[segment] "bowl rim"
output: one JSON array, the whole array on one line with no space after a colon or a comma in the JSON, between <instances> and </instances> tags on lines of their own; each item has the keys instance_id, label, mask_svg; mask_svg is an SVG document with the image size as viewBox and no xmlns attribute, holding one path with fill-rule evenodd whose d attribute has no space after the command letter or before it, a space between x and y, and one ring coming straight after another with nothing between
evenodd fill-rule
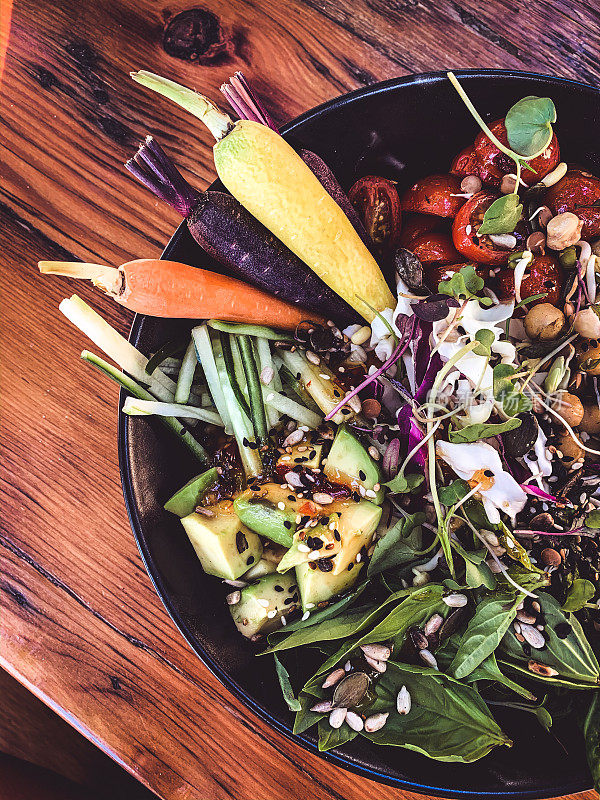
<instances>
[{"instance_id":1,"label":"bowl rim","mask_svg":"<svg viewBox=\"0 0 600 800\"><path fill-rule=\"evenodd\" d=\"M172 621L192 650L222 685L272 729L283 735L290 741L336 766L377 782L423 794L451 798L498 798L530 800L541 800L591 789L590 781L582 775L580 780L543 790L513 788L486 792L429 785L394 776L352 760L342 751L335 749L325 752L319 751L316 743L298 734L294 734L291 727L273 716L269 710L255 700L223 669L198 641L187 624L174 607L147 545L133 490L132 467L128 445L129 417L121 412L127 393L121 388L118 406L118 459L125 506L133 534L146 570L159 597ZM340 108L362 97L387 93L403 86L426 85L447 80L447 71L442 70L395 77L360 88L326 101L303 113L281 126L281 134L291 134L298 127L332 109ZM496 78L519 79L584 89L593 95L600 95L600 89L578 80L540 73L507 69L454 69L454 74L459 78ZM168 260L187 227L184 219L176 229L161 254L161 259ZM129 336L129 342L138 345L144 315L135 314Z\"/></svg>"}]
</instances>

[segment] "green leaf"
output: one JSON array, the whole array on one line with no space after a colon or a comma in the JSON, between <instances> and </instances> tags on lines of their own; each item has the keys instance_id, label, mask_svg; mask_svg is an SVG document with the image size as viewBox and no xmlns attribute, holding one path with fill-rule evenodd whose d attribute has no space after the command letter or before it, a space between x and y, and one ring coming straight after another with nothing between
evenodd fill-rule
<instances>
[{"instance_id":1,"label":"green leaf","mask_svg":"<svg viewBox=\"0 0 600 800\"><path fill-rule=\"evenodd\" d=\"M591 581L581 578L576 578L569 590L565 601L561 609L566 612L576 612L582 609L595 595L595 586Z\"/></svg>"},{"instance_id":2,"label":"green leaf","mask_svg":"<svg viewBox=\"0 0 600 800\"><path fill-rule=\"evenodd\" d=\"M517 428L521 425L521 420L516 418L511 418L501 423L493 424L481 423L470 425L464 428L456 430L449 431L449 440L453 443L465 443L478 441L478 440L492 437Z\"/></svg>"},{"instance_id":3,"label":"green leaf","mask_svg":"<svg viewBox=\"0 0 600 800\"><path fill-rule=\"evenodd\" d=\"M497 581L489 566L484 562L479 564L475 564L468 560L465 561L466 571L465 580L470 588L478 588L482 586L489 590L493 590L497 586Z\"/></svg>"},{"instance_id":4,"label":"green leaf","mask_svg":"<svg viewBox=\"0 0 600 800\"><path fill-rule=\"evenodd\" d=\"M582 729L584 735L586 755L588 763L594 782L594 787L596 791L600 791L600 692L595 692L592 696L587 712L583 720Z\"/></svg>"},{"instance_id":5,"label":"green leaf","mask_svg":"<svg viewBox=\"0 0 600 800\"><path fill-rule=\"evenodd\" d=\"M494 396L497 401L502 402L504 412L509 416L515 416L525 411L531 410L532 406L532 402L530 398L515 390L514 381L510 378L518 372L512 365L500 363L493 368L493 390Z\"/></svg>"},{"instance_id":6,"label":"green leaf","mask_svg":"<svg viewBox=\"0 0 600 800\"><path fill-rule=\"evenodd\" d=\"M393 527L388 530L377 542L367 569L367 575L370 577L386 570L394 568L410 562L417 558L415 552L421 548L422 538L421 524L426 517L421 511L416 514L400 518Z\"/></svg>"},{"instance_id":7,"label":"green leaf","mask_svg":"<svg viewBox=\"0 0 600 800\"><path fill-rule=\"evenodd\" d=\"M480 759L496 746L512 744L498 726L476 690L436 670L388 661L388 668L375 685L376 700L369 713L390 713L386 725L375 733L362 733L365 737L377 744L397 746L416 751L439 761L468 763ZM407 715L399 715L396 710L396 697L402 686L406 686L411 696L411 709Z\"/></svg>"},{"instance_id":8,"label":"green leaf","mask_svg":"<svg viewBox=\"0 0 600 800\"><path fill-rule=\"evenodd\" d=\"M553 722L552 717L546 708L539 706L534 711L535 715L542 726L545 730L549 731L552 726Z\"/></svg>"},{"instance_id":9,"label":"green leaf","mask_svg":"<svg viewBox=\"0 0 600 800\"><path fill-rule=\"evenodd\" d=\"M595 689L600 685L600 666L577 618L572 614L563 612L558 602L548 592L542 591L538 593L538 601L541 605L546 643L542 649L532 649L530 655L525 653L512 628L506 632L498 652L499 663L534 680L558 686L564 686L577 689ZM530 661L552 668L557 674L549 676L538 675L528 667ZM555 631L559 625L561 629L571 630L565 638L560 638Z\"/></svg>"},{"instance_id":10,"label":"green leaf","mask_svg":"<svg viewBox=\"0 0 600 800\"><path fill-rule=\"evenodd\" d=\"M412 474L406 476L399 474L389 482L382 484L385 486L394 494L407 493L411 492L421 484L424 479L424 475Z\"/></svg>"},{"instance_id":11,"label":"green leaf","mask_svg":"<svg viewBox=\"0 0 600 800\"><path fill-rule=\"evenodd\" d=\"M478 235L491 234L505 234L513 232L522 215L523 207L517 194L508 194L502 196L496 200L489 206L484 215L483 221L477 232Z\"/></svg>"},{"instance_id":12,"label":"green leaf","mask_svg":"<svg viewBox=\"0 0 600 800\"><path fill-rule=\"evenodd\" d=\"M450 668L455 677L459 679L466 677L490 655L495 651L512 622L516 618L517 608L524 596L520 592L517 596L506 594L495 594L487 597L477 605L475 614L469 623L459 645L457 653Z\"/></svg>"},{"instance_id":13,"label":"green leaf","mask_svg":"<svg viewBox=\"0 0 600 800\"><path fill-rule=\"evenodd\" d=\"M274 658L276 671L283 697L288 707L292 711L299 711L303 708L301 704L294 694L291 684L288 672L275 653L273 654Z\"/></svg>"},{"instance_id":14,"label":"green leaf","mask_svg":"<svg viewBox=\"0 0 600 800\"><path fill-rule=\"evenodd\" d=\"M447 507L451 507L457 503L469 492L471 488L467 482L461 479L456 479L451 485L438 487L438 495L441 503Z\"/></svg>"},{"instance_id":15,"label":"green leaf","mask_svg":"<svg viewBox=\"0 0 600 800\"><path fill-rule=\"evenodd\" d=\"M491 347L495 340L495 334L489 329L482 328L475 333L475 340L481 344L472 351L475 355L491 357Z\"/></svg>"},{"instance_id":16,"label":"green leaf","mask_svg":"<svg viewBox=\"0 0 600 800\"><path fill-rule=\"evenodd\" d=\"M600 528L600 509L596 509L587 514L585 518L585 526L592 529L596 529Z\"/></svg>"},{"instance_id":17,"label":"green leaf","mask_svg":"<svg viewBox=\"0 0 600 800\"><path fill-rule=\"evenodd\" d=\"M506 115L505 122L509 145L519 156L530 157L545 151L550 143L553 135L552 124L557 121L556 109L551 99L532 96L527 96L519 101L509 109Z\"/></svg>"},{"instance_id":18,"label":"green leaf","mask_svg":"<svg viewBox=\"0 0 600 800\"><path fill-rule=\"evenodd\" d=\"M359 734L351 728L345 721L339 729L335 729L330 726L327 718L322 718L318 724L318 747L320 751L327 751L333 748L338 747L356 738Z\"/></svg>"},{"instance_id":19,"label":"green leaf","mask_svg":"<svg viewBox=\"0 0 600 800\"><path fill-rule=\"evenodd\" d=\"M475 296L476 293L482 290L484 286L484 282L482 278L478 276L473 265L468 264L453 274L450 279L439 283L438 289L439 293L445 294L450 296L470 298Z\"/></svg>"},{"instance_id":20,"label":"green leaf","mask_svg":"<svg viewBox=\"0 0 600 800\"><path fill-rule=\"evenodd\" d=\"M507 554L512 560L517 562L523 566L527 571L536 573L540 575L544 573L534 568L524 547L518 541L507 526L501 521L493 528L501 546L505 548Z\"/></svg>"},{"instance_id":21,"label":"green leaf","mask_svg":"<svg viewBox=\"0 0 600 800\"><path fill-rule=\"evenodd\" d=\"M302 691L299 698L301 708L296 714L293 729L294 734L300 734L307 730L323 718L323 713L310 711L311 707L316 704L315 696Z\"/></svg>"}]
</instances>

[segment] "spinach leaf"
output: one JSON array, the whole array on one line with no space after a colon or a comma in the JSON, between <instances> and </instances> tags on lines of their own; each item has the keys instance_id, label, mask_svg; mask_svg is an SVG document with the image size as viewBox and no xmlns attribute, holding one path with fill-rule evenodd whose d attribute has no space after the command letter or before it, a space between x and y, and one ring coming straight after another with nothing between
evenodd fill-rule
<instances>
[{"instance_id":1,"label":"spinach leaf","mask_svg":"<svg viewBox=\"0 0 600 800\"><path fill-rule=\"evenodd\" d=\"M600 692L595 692L592 697L588 710L583 721L582 727L585 743L586 754L588 763L593 778L595 791L600 791Z\"/></svg>"},{"instance_id":2,"label":"spinach leaf","mask_svg":"<svg viewBox=\"0 0 600 800\"><path fill-rule=\"evenodd\" d=\"M516 616L517 608L524 596L520 592L517 597L509 594L495 594L487 597L477 605L475 614L469 623L459 645L457 653L451 665L450 669L456 678L465 678L490 655L495 651L507 630Z\"/></svg>"},{"instance_id":3,"label":"spinach leaf","mask_svg":"<svg viewBox=\"0 0 600 800\"><path fill-rule=\"evenodd\" d=\"M416 488L424 481L424 475L412 474L406 476L399 474L388 482L383 484L384 486L388 487L389 491L394 494L400 494L412 492Z\"/></svg>"},{"instance_id":4,"label":"spinach leaf","mask_svg":"<svg viewBox=\"0 0 600 800\"><path fill-rule=\"evenodd\" d=\"M495 424L480 423L471 425L461 429L453 430L449 431L449 440L453 443L467 443L476 441L498 435L517 428L521 425L521 420L517 418L512 418L503 422Z\"/></svg>"},{"instance_id":5,"label":"spinach leaf","mask_svg":"<svg viewBox=\"0 0 600 800\"><path fill-rule=\"evenodd\" d=\"M476 564L466 559L465 564L465 579L468 586L474 589L483 586L489 590L495 589L497 585L497 580L487 563L483 562Z\"/></svg>"},{"instance_id":6,"label":"spinach leaf","mask_svg":"<svg viewBox=\"0 0 600 800\"><path fill-rule=\"evenodd\" d=\"M425 515L421 512L405 517L400 518L393 527L388 530L377 542L367 569L367 576L370 577L386 570L394 568L416 559L415 551L421 549L422 539L421 523L425 520Z\"/></svg>"},{"instance_id":7,"label":"spinach leaf","mask_svg":"<svg viewBox=\"0 0 600 800\"><path fill-rule=\"evenodd\" d=\"M565 602L561 609L566 612L575 612L581 610L585 605L589 601L595 596L595 588L593 583L586 579L576 578L573 583L568 592Z\"/></svg>"},{"instance_id":8,"label":"spinach leaf","mask_svg":"<svg viewBox=\"0 0 600 800\"><path fill-rule=\"evenodd\" d=\"M292 711L298 711L302 708L301 704L294 694L291 684L288 672L275 653L273 654L274 658L276 671L283 697L288 707Z\"/></svg>"},{"instance_id":9,"label":"spinach leaf","mask_svg":"<svg viewBox=\"0 0 600 800\"><path fill-rule=\"evenodd\" d=\"M542 98L534 96L527 96L519 101L510 108L505 117L505 124L509 145L518 154L525 157L530 157L545 150L551 142L553 134L552 125L556 121L557 115L553 101L549 98Z\"/></svg>"},{"instance_id":10,"label":"spinach leaf","mask_svg":"<svg viewBox=\"0 0 600 800\"><path fill-rule=\"evenodd\" d=\"M508 194L502 196L496 200L489 206L484 215L483 221L477 232L478 235L489 234L504 234L513 232L522 215L523 210L523 206L519 201L519 196L516 194Z\"/></svg>"},{"instance_id":11,"label":"spinach leaf","mask_svg":"<svg viewBox=\"0 0 600 800\"><path fill-rule=\"evenodd\" d=\"M339 729L335 729L330 726L326 717L318 722L318 749L323 752L342 745L356 738L359 734L344 722Z\"/></svg>"},{"instance_id":12,"label":"spinach leaf","mask_svg":"<svg viewBox=\"0 0 600 800\"><path fill-rule=\"evenodd\" d=\"M376 700L369 713L390 712L386 725L375 733L362 733L365 737L378 744L398 746L413 750L440 761L469 763L485 756L495 746L512 744L496 723L485 704L475 689L435 670L389 661L387 670L375 684ZM396 698L401 686L406 686L411 696L411 709L407 715L399 715L396 710Z\"/></svg>"},{"instance_id":13,"label":"spinach leaf","mask_svg":"<svg viewBox=\"0 0 600 800\"><path fill-rule=\"evenodd\" d=\"M301 708L296 714L293 729L293 733L300 734L307 730L323 718L323 713L310 711L311 707L315 705L316 701L316 697L302 691L299 697L299 700Z\"/></svg>"},{"instance_id":14,"label":"spinach leaf","mask_svg":"<svg viewBox=\"0 0 600 800\"><path fill-rule=\"evenodd\" d=\"M539 592L538 598L542 611L546 644L542 649L533 649L530 656L524 652L512 629L507 630L498 652L499 663L534 680L558 686L565 686L578 689L595 689L600 685L600 666L577 618L572 614L565 614L556 599L546 592ZM550 668L551 675L539 674L539 666ZM561 638L556 634L557 627L562 636L567 631L565 638Z\"/></svg>"},{"instance_id":15,"label":"spinach leaf","mask_svg":"<svg viewBox=\"0 0 600 800\"><path fill-rule=\"evenodd\" d=\"M438 487L438 495L441 503L448 507L452 506L459 502L470 490L469 484L464 479L456 479L451 485Z\"/></svg>"}]
</instances>

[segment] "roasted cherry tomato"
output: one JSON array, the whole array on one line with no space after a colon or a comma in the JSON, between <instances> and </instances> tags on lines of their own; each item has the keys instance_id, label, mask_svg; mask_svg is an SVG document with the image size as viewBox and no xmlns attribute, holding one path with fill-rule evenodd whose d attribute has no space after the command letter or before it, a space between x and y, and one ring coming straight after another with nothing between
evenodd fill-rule
<instances>
[{"instance_id":1,"label":"roasted cherry tomato","mask_svg":"<svg viewBox=\"0 0 600 800\"><path fill-rule=\"evenodd\" d=\"M587 239L600 235L600 179L584 171L577 169L569 169L562 179L548 189L545 198L546 204L556 213L573 212L583 221L582 238Z\"/></svg>"},{"instance_id":2,"label":"roasted cherry tomato","mask_svg":"<svg viewBox=\"0 0 600 800\"><path fill-rule=\"evenodd\" d=\"M498 196L486 190L478 193L466 202L457 215L454 221L452 235L455 248L468 259L484 264L500 265L507 262L509 253L506 249L497 248L488 236L477 237L477 231L482 223L485 211Z\"/></svg>"},{"instance_id":3,"label":"roasted cherry tomato","mask_svg":"<svg viewBox=\"0 0 600 800\"><path fill-rule=\"evenodd\" d=\"M464 259L458 251L454 248L452 238L449 234L441 232L432 232L430 233L425 233L413 240L411 250L418 257L422 264L456 264L460 262L464 262Z\"/></svg>"},{"instance_id":4,"label":"roasted cherry tomato","mask_svg":"<svg viewBox=\"0 0 600 800\"><path fill-rule=\"evenodd\" d=\"M403 214L402 223L402 228L398 243L400 246L410 250L413 242L423 234L439 230L444 224L444 219L428 214Z\"/></svg>"},{"instance_id":5,"label":"roasted cherry tomato","mask_svg":"<svg viewBox=\"0 0 600 800\"><path fill-rule=\"evenodd\" d=\"M431 264L424 265L424 271L425 275L424 280L426 286L435 293L441 281L449 280L453 274L459 271L463 267L467 265L463 262L459 263L447 265ZM482 279L486 280L489 270L480 265L476 265L476 272Z\"/></svg>"},{"instance_id":6,"label":"roasted cherry tomato","mask_svg":"<svg viewBox=\"0 0 600 800\"><path fill-rule=\"evenodd\" d=\"M521 283L520 294L522 299L541 293L546 293L545 297L528 304L527 308L540 303L559 304L563 282L563 272L556 258L550 255L536 255L527 269ZM514 275L514 270L509 267L500 271L496 277L497 292L499 299L509 299L515 296Z\"/></svg>"},{"instance_id":7,"label":"roasted cherry tomato","mask_svg":"<svg viewBox=\"0 0 600 800\"><path fill-rule=\"evenodd\" d=\"M405 191L401 198L402 211L405 211L436 215L442 217L455 217L465 200L460 187L461 180L458 176L447 174L431 175L418 181Z\"/></svg>"},{"instance_id":8,"label":"roasted cherry tomato","mask_svg":"<svg viewBox=\"0 0 600 800\"><path fill-rule=\"evenodd\" d=\"M401 227L401 209L399 197L395 184L391 181L381 177L373 176L365 176L357 181L351 188L349 192L349 199L357 211L374 246L382 253L386 253L398 244Z\"/></svg>"},{"instance_id":9,"label":"roasted cherry tomato","mask_svg":"<svg viewBox=\"0 0 600 800\"><path fill-rule=\"evenodd\" d=\"M515 173L515 162L496 147L483 131L476 137L473 147L461 151L452 163L451 172L459 176L472 175L477 175L484 183L495 187L499 187L504 174ZM560 151L557 138L554 134L550 144L542 154L528 163L535 172L523 167L521 177L524 183L531 185L538 182L547 174L556 167L560 160ZM489 126L491 131L502 144L509 146L503 118L496 121Z\"/></svg>"}]
</instances>

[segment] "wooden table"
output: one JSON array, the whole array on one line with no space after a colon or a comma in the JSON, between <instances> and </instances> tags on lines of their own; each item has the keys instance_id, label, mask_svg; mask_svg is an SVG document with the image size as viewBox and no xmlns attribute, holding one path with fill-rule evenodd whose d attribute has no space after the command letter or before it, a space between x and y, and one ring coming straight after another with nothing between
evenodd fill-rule
<instances>
[{"instance_id":1,"label":"wooden table","mask_svg":"<svg viewBox=\"0 0 600 800\"><path fill-rule=\"evenodd\" d=\"M0 663L27 687L163 798L248 799L410 797L333 767L271 731L225 690L193 655L166 614L143 567L127 522L119 482L116 440L116 389L77 360L85 341L58 315L57 304L75 288L65 280L41 279L36 268L37 259L79 259L116 264L140 256L157 256L179 220L131 179L122 167L144 133L157 133L194 184L204 188L214 177L207 135L186 114L135 86L127 77L130 69L149 68L218 96L218 85L237 69L245 70L279 122L357 86L402 74L453 67L509 67L547 72L595 83L600 77L597 4L592 0L508 0L484 3L462 0L203 0L174 50L165 51L162 32L192 5L179 0L162 4L148 0L16 0L2 99L0 130L3 171L0 212L3 289L2 353L3 359L1 589L3 639ZM132 318L80 285L77 290L125 333Z\"/></svg>"}]
</instances>

